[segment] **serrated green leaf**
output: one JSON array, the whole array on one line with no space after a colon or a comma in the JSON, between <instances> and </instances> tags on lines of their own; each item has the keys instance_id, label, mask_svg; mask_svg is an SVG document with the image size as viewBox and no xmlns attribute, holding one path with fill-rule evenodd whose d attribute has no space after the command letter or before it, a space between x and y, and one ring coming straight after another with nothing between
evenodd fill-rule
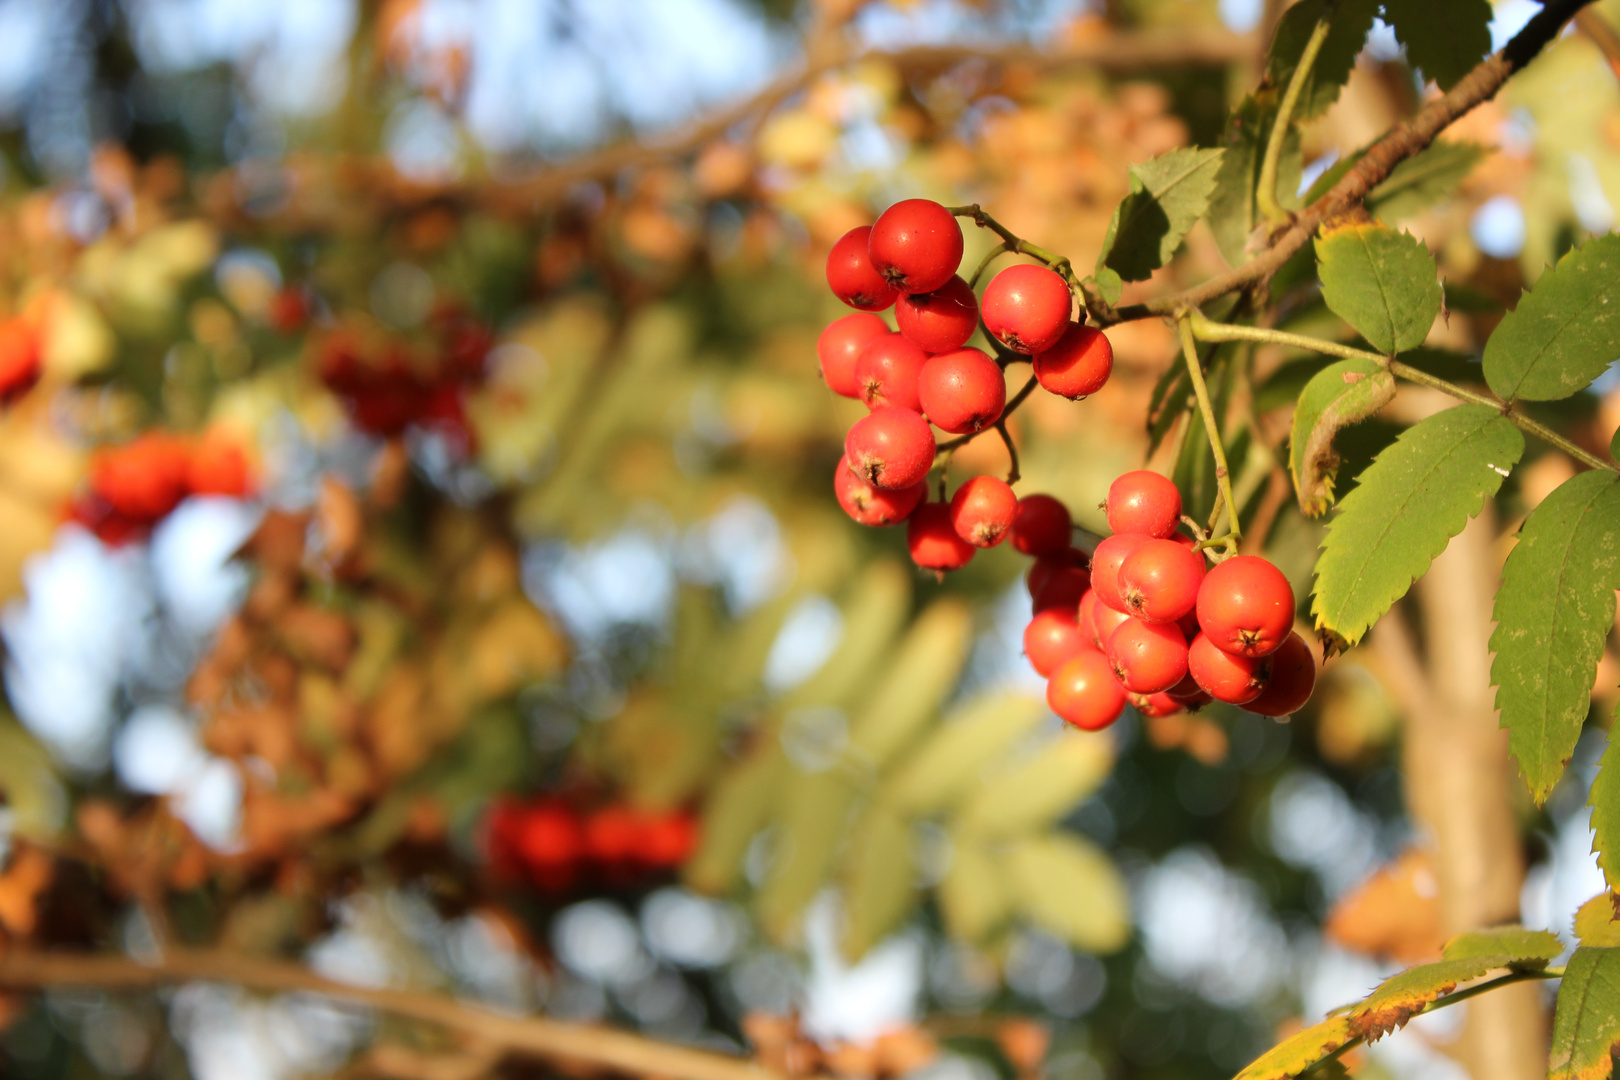
<instances>
[{"instance_id":1,"label":"serrated green leaf","mask_svg":"<svg viewBox=\"0 0 1620 1080\"><path fill-rule=\"evenodd\" d=\"M1595 947L1620 947L1620 918L1616 911L1616 895L1611 891L1605 891L1583 903L1577 911L1573 921L1573 930L1581 945Z\"/></svg>"},{"instance_id":2,"label":"serrated green leaf","mask_svg":"<svg viewBox=\"0 0 1620 1080\"><path fill-rule=\"evenodd\" d=\"M1116 951L1124 945L1129 935L1129 905L1123 878L1111 860L1092 844L1071 835L1056 833L1015 843L1002 858L1017 910L1036 924L1082 950L1105 953Z\"/></svg>"},{"instance_id":3,"label":"serrated green leaf","mask_svg":"<svg viewBox=\"0 0 1620 1080\"><path fill-rule=\"evenodd\" d=\"M1543 967L1563 951L1562 941L1555 935L1545 930L1531 930L1521 926L1507 925L1461 934L1447 942L1443 950L1444 960L1489 958L1500 961L1494 965L1524 970Z\"/></svg>"},{"instance_id":4,"label":"serrated green leaf","mask_svg":"<svg viewBox=\"0 0 1620 1080\"><path fill-rule=\"evenodd\" d=\"M1579 947L1575 950L1568 963L1559 990L1549 1051L1549 1080L1604 1080L1613 1073L1612 1053L1620 1041L1620 948Z\"/></svg>"},{"instance_id":5,"label":"serrated green leaf","mask_svg":"<svg viewBox=\"0 0 1620 1080\"><path fill-rule=\"evenodd\" d=\"M1620 751L1616 750L1617 741L1611 733L1600 763L1599 770L1591 788L1589 804L1592 808L1593 849L1611 890L1620 888L1620 846Z\"/></svg>"},{"instance_id":6,"label":"serrated green leaf","mask_svg":"<svg viewBox=\"0 0 1620 1080\"><path fill-rule=\"evenodd\" d=\"M1406 431L1360 475L1356 489L1344 497L1326 535L1318 564L1312 609L1319 629L1331 630L1352 644L1426 571L1432 561L1496 491L1523 451L1523 438L1516 427L1489 406L1461 405L1430 417Z\"/></svg>"},{"instance_id":7,"label":"serrated green leaf","mask_svg":"<svg viewBox=\"0 0 1620 1080\"><path fill-rule=\"evenodd\" d=\"M1008 746L1034 729L1046 715L1044 702L1030 695L1010 691L978 697L949 715L885 785L881 798L904 813L922 815L937 813L955 801L979 773L1001 756Z\"/></svg>"},{"instance_id":8,"label":"serrated green leaf","mask_svg":"<svg viewBox=\"0 0 1620 1080\"><path fill-rule=\"evenodd\" d=\"M1328 510L1334 498L1334 479L1341 460L1333 447L1333 439L1342 428L1368 418L1389 403L1395 395L1394 376L1372 361L1349 359L1330 364L1307 383L1297 402L1290 437L1290 463L1300 507L1307 516L1319 516Z\"/></svg>"},{"instance_id":9,"label":"serrated green leaf","mask_svg":"<svg viewBox=\"0 0 1620 1080\"><path fill-rule=\"evenodd\" d=\"M1370 191L1364 203L1369 213L1385 223L1393 223L1414 215L1451 196L1485 155L1485 149L1478 144L1456 141L1437 141L1418 154L1401 162L1384 180Z\"/></svg>"},{"instance_id":10,"label":"serrated green leaf","mask_svg":"<svg viewBox=\"0 0 1620 1080\"><path fill-rule=\"evenodd\" d=\"M952 860L938 891L941 912L950 937L979 945L985 942L1012 916L1012 897L1004 882L1004 873L999 861L978 839L952 833Z\"/></svg>"},{"instance_id":11,"label":"serrated green leaf","mask_svg":"<svg viewBox=\"0 0 1620 1080\"><path fill-rule=\"evenodd\" d=\"M1442 295L1433 258L1422 243L1409 235L1376 224L1356 224L1323 231L1315 242L1323 293L1327 306L1356 329L1379 353L1392 354L1421 346L1440 310Z\"/></svg>"},{"instance_id":12,"label":"serrated green leaf","mask_svg":"<svg viewBox=\"0 0 1620 1080\"><path fill-rule=\"evenodd\" d=\"M852 834L846 887L844 891L845 935L842 948L849 961L857 960L902 923L916 900L915 875L912 864L910 824L903 816L886 807L873 806L862 816Z\"/></svg>"},{"instance_id":13,"label":"serrated green leaf","mask_svg":"<svg viewBox=\"0 0 1620 1080\"><path fill-rule=\"evenodd\" d=\"M967 797L954 823L962 832L980 836L1009 836L1049 825L1097 787L1106 778L1114 758L1113 742L1106 737L1066 729L1025 759L1008 765L983 779Z\"/></svg>"},{"instance_id":14,"label":"serrated green leaf","mask_svg":"<svg viewBox=\"0 0 1620 1080\"><path fill-rule=\"evenodd\" d=\"M1236 1076L1235 1080L1284 1080L1298 1076L1317 1062L1342 1048L1355 1037L1347 1016L1332 1016L1320 1023L1293 1034L1259 1057Z\"/></svg>"},{"instance_id":15,"label":"serrated green leaf","mask_svg":"<svg viewBox=\"0 0 1620 1080\"><path fill-rule=\"evenodd\" d=\"M1537 804L1544 800L1562 773L1587 716L1594 673L1615 613L1615 588L1620 585L1620 477L1603 469L1576 475L1549 495L1530 513L1505 564L1493 611L1498 625L1489 642L1495 657L1491 671L1502 725L1510 730L1510 744Z\"/></svg>"},{"instance_id":16,"label":"serrated green leaf","mask_svg":"<svg viewBox=\"0 0 1620 1080\"><path fill-rule=\"evenodd\" d=\"M1345 0L1335 5L1329 0L1302 0L1287 10L1279 21L1268 59L1266 82L1279 96L1288 83L1318 20L1326 12L1331 11L1331 29L1306 80L1295 108L1294 118L1299 122L1321 115L1337 100L1371 29L1378 7L1376 0Z\"/></svg>"},{"instance_id":17,"label":"serrated green leaf","mask_svg":"<svg viewBox=\"0 0 1620 1080\"><path fill-rule=\"evenodd\" d=\"M917 618L886 663L882 678L852 717L850 732L850 751L862 762L880 770L934 716L945 697L956 684L970 643L972 617L967 605L955 598L938 600Z\"/></svg>"},{"instance_id":18,"label":"serrated green leaf","mask_svg":"<svg viewBox=\"0 0 1620 1080\"><path fill-rule=\"evenodd\" d=\"M1509 952L1476 953L1465 950L1463 955L1411 968L1387 979L1368 997L1348 1010L1347 1015L1355 1032L1371 1042L1402 1026L1425 1006L1451 992L1457 984L1477 978L1492 970L1518 965L1518 960ZM1541 959L1538 966L1544 966L1547 959ZM1553 955L1562 950L1555 946Z\"/></svg>"},{"instance_id":19,"label":"serrated green leaf","mask_svg":"<svg viewBox=\"0 0 1620 1080\"><path fill-rule=\"evenodd\" d=\"M1208 220L1222 255L1235 268L1254 257L1248 249L1250 237L1261 222L1255 199L1264 145L1275 116L1275 106L1263 106L1251 95L1234 112L1223 141L1224 152L1209 205ZM1285 209L1297 209L1300 203L1297 195L1304 166L1298 130L1292 128L1286 135L1278 165L1277 194L1279 204Z\"/></svg>"},{"instance_id":20,"label":"serrated green leaf","mask_svg":"<svg viewBox=\"0 0 1620 1080\"><path fill-rule=\"evenodd\" d=\"M1558 400L1583 389L1613 361L1620 358L1620 235L1610 234L1592 240L1566 254L1523 295L1517 307L1500 322L1486 344L1482 363L1489 388L1506 400Z\"/></svg>"},{"instance_id":21,"label":"serrated green leaf","mask_svg":"<svg viewBox=\"0 0 1620 1080\"><path fill-rule=\"evenodd\" d=\"M1223 153L1221 149L1180 148L1130 168L1130 192L1116 208L1104 238L1097 265L1099 272L1111 268L1124 281L1145 280L1153 271L1166 264L1179 247L1188 230L1207 211Z\"/></svg>"},{"instance_id":22,"label":"serrated green leaf","mask_svg":"<svg viewBox=\"0 0 1620 1080\"><path fill-rule=\"evenodd\" d=\"M1398 39L1406 48L1409 62L1438 84L1442 91L1448 91L1491 51L1490 23L1493 11L1488 0L1384 0L1384 17L1392 26Z\"/></svg>"},{"instance_id":23,"label":"serrated green leaf","mask_svg":"<svg viewBox=\"0 0 1620 1080\"><path fill-rule=\"evenodd\" d=\"M769 819L790 772L787 760L776 738L760 741L749 756L730 770L712 788L704 807L699 847L682 871L686 883L696 891L714 894L727 893L736 882L750 841Z\"/></svg>"}]
</instances>

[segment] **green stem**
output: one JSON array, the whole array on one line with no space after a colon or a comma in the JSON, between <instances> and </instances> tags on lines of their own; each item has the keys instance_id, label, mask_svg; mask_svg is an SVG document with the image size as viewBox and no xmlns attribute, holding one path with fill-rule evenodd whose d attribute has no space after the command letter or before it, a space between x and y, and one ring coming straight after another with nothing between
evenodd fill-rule
<instances>
[{"instance_id":1,"label":"green stem","mask_svg":"<svg viewBox=\"0 0 1620 1080\"><path fill-rule=\"evenodd\" d=\"M1440 391L1459 400L1493 408L1520 429L1541 439L1591 468L1620 472L1620 466L1593 454L1491 394L1477 392L1378 353L1353 348L1329 341L1272 329L1211 322L1200 313L1191 312L1184 322L1198 340L1217 342L1244 340L1288 346L1349 359L1359 359L1378 364L1399 378Z\"/></svg>"},{"instance_id":2,"label":"green stem","mask_svg":"<svg viewBox=\"0 0 1620 1080\"><path fill-rule=\"evenodd\" d=\"M1229 511L1229 548L1235 550L1234 544L1241 539L1241 528L1236 504L1232 495L1229 471L1219 429L1207 389L1198 355L1190 319L1185 316L1177 320L1186 364L1206 431L1206 435L1215 461L1218 490Z\"/></svg>"},{"instance_id":3,"label":"green stem","mask_svg":"<svg viewBox=\"0 0 1620 1080\"><path fill-rule=\"evenodd\" d=\"M1280 205L1276 191L1281 154L1298 100L1331 27L1331 4L1313 29L1282 97L1275 120L1270 131L1261 166L1256 192L1257 208L1274 227L1289 217Z\"/></svg>"},{"instance_id":4,"label":"green stem","mask_svg":"<svg viewBox=\"0 0 1620 1080\"><path fill-rule=\"evenodd\" d=\"M993 248L982 258L967 282L970 288L975 288L984 272L997 257L1012 250L1011 246L1005 241Z\"/></svg>"},{"instance_id":5,"label":"green stem","mask_svg":"<svg viewBox=\"0 0 1620 1080\"><path fill-rule=\"evenodd\" d=\"M988 229L1001 237L1004 242L1002 250L994 251L986 257L985 264L998 255L1009 251L1030 256L1042 262L1063 277L1073 291L1084 300L1079 280L1069 259L1019 237L975 204L945 208L954 216L971 218L977 226ZM975 276L982 272L985 265L981 265Z\"/></svg>"}]
</instances>

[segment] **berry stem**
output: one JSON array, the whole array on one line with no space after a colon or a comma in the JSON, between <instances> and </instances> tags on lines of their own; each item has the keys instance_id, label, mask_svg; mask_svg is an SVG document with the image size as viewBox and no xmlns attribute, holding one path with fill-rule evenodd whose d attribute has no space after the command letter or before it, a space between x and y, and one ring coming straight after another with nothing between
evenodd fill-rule
<instances>
[{"instance_id":1,"label":"berry stem","mask_svg":"<svg viewBox=\"0 0 1620 1080\"><path fill-rule=\"evenodd\" d=\"M988 264L996 257L1007 252L1014 252L1030 256L1044 263L1067 282L1071 290L1084 304L1085 298L1080 282L1069 259L1019 237L984 211L977 203L946 208L953 216L971 218L977 226L988 229L1001 237L1004 242L999 249L993 249L975 272L975 280Z\"/></svg>"},{"instance_id":2,"label":"berry stem","mask_svg":"<svg viewBox=\"0 0 1620 1080\"><path fill-rule=\"evenodd\" d=\"M1218 426L1199 359L1190 317L1184 314L1177 319L1184 359L1204 423L1206 434L1216 466L1216 474L1219 496L1228 509L1230 533L1225 539L1230 550L1235 550L1236 541L1241 540L1241 528L1235 500L1232 496L1230 474Z\"/></svg>"},{"instance_id":3,"label":"berry stem","mask_svg":"<svg viewBox=\"0 0 1620 1080\"><path fill-rule=\"evenodd\" d=\"M1468 389L1384 355L1298 334L1264 328L1211 322L1200 313L1191 311L1183 325L1190 325L1192 334L1199 340L1210 342L1226 342L1244 340L1288 346L1349 359L1360 359L1377 364L1399 378L1440 391L1459 400L1493 408L1521 430L1534 435L1589 467L1620 472L1619 466L1588 451L1517 410L1513 403L1505 402L1491 394Z\"/></svg>"},{"instance_id":4,"label":"berry stem","mask_svg":"<svg viewBox=\"0 0 1620 1080\"><path fill-rule=\"evenodd\" d=\"M1297 103L1305 82L1309 77L1330 29L1334 4L1329 4L1315 25L1285 90L1269 135L1262 162L1255 195L1257 208L1273 227L1289 219L1289 213L1282 208L1277 197L1278 172L1281 154Z\"/></svg>"},{"instance_id":5,"label":"berry stem","mask_svg":"<svg viewBox=\"0 0 1620 1080\"><path fill-rule=\"evenodd\" d=\"M1021 477L1019 459L1017 451L1007 426L1004 413L1002 418L997 420L994 426L1000 435L1010 457L1010 465L1006 479L1006 483L1010 486L1017 483Z\"/></svg>"},{"instance_id":6,"label":"berry stem","mask_svg":"<svg viewBox=\"0 0 1620 1080\"><path fill-rule=\"evenodd\" d=\"M997 257L1012 250L1011 246L1005 241L989 250L978 264L967 282L970 288L976 288L983 274Z\"/></svg>"}]
</instances>

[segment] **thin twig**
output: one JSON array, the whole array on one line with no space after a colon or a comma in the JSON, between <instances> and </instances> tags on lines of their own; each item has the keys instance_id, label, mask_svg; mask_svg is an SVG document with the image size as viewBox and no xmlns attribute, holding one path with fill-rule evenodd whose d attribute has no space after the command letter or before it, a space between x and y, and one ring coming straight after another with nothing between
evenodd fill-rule
<instances>
[{"instance_id":1,"label":"thin twig","mask_svg":"<svg viewBox=\"0 0 1620 1080\"><path fill-rule=\"evenodd\" d=\"M1331 28L1332 9L1330 5L1315 25L1284 92L1266 144L1255 194L1257 207L1270 225L1275 226L1286 220L1289 214L1281 206L1277 196L1278 172L1281 154L1297 102Z\"/></svg>"},{"instance_id":2,"label":"thin twig","mask_svg":"<svg viewBox=\"0 0 1620 1080\"><path fill-rule=\"evenodd\" d=\"M1006 480L1009 486L1017 483L1021 477L1018 453L1007 426L1004 413L1002 418L998 420L994 426L999 433L1010 457L1010 464Z\"/></svg>"},{"instance_id":3,"label":"thin twig","mask_svg":"<svg viewBox=\"0 0 1620 1080\"><path fill-rule=\"evenodd\" d=\"M1216 476L1219 493L1228 510L1229 532L1229 550L1235 551L1235 542L1242 538L1237 504L1233 498L1228 466L1219 428L1209 396L1189 318L1178 319L1183 355L1206 431L1206 435L1216 466Z\"/></svg>"},{"instance_id":4,"label":"thin twig","mask_svg":"<svg viewBox=\"0 0 1620 1080\"><path fill-rule=\"evenodd\" d=\"M1620 79L1620 34L1597 9L1589 8L1578 13L1575 18L1576 27L1599 48L1616 77Z\"/></svg>"}]
</instances>

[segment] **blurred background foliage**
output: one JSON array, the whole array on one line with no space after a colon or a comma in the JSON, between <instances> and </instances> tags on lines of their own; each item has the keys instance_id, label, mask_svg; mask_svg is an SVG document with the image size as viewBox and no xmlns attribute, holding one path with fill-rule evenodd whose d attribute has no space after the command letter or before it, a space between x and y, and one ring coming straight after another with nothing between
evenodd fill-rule
<instances>
[{"instance_id":1,"label":"blurred background foliage","mask_svg":"<svg viewBox=\"0 0 1620 1080\"><path fill-rule=\"evenodd\" d=\"M1276 5L1253 0L527 3L500 1L3 0L0 4L0 367L37 348L42 376L0 412L0 563L7 709L0 719L0 924L9 940L146 954L165 939L301 959L336 978L431 989L706 1045L744 1047L787 1072L1095 1078L1229 1075L1295 1019L1357 996L1393 965L1438 952L1435 886L1402 795L1398 710L1375 654L1346 656L1291 725L1219 707L1084 735L1055 722L1019 649L1029 605L1016 556L998 547L943 583L913 573L896 531L859 529L838 511L829 482L858 405L823 392L814 337L841 310L819 285L827 246L900 196L979 202L1015 232L1086 263L1137 163L1180 145L1221 143L1227 111L1253 86ZM1439 254L1451 308L1418 365L1462 372L1505 304L1578 237L1611 230L1620 189L1620 99L1612 53L1571 33L1373 203ZM63 991L5 1003L4 1071L21 1077L391 1075L444 1047L420 1027L311 1000L194 984L160 997ZM1206 510L1213 493L1167 327L1148 321L1114 328L1115 380L1083 406L1040 395L1012 420L1027 491L1055 493L1094 531L1109 480L1149 460ZM1248 370L1217 356L1212 376L1246 519L1304 597L1322 526L1298 514L1281 467L1291 403L1321 361L1269 347ZM1380 23L1338 103L1305 129L1295 162L1302 194L1430 93ZM1566 932L1574 904L1599 887L1582 809L1593 758L1587 746L1546 812L1522 808L1526 923ZM1442 1017L1381 1042L1360 1067L1371 1074L1457 1076ZM1125 298L1203 279L1243 248L1199 225L1179 259ZM1607 377L1555 419L1599 446L1620 420L1620 383ZM1504 505L1521 514L1573 470L1550 451L1516 474ZM1370 422L1346 434L1341 489L1398 428ZM1006 450L982 439L955 455L953 478L1006 469ZM1339 335L1318 299L1303 299L1278 325ZM1500 45L1537 7L1502 0L1491 32ZM1394 420L1433 407L1403 391ZM1613 697L1613 652L1595 693Z\"/></svg>"}]
</instances>

